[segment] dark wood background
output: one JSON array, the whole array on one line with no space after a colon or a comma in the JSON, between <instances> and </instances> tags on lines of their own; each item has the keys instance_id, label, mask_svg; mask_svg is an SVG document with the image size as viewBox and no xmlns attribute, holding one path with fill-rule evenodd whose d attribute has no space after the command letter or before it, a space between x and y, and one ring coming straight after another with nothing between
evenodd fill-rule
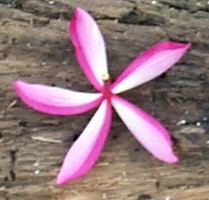
<instances>
[{"instance_id":1,"label":"dark wood background","mask_svg":"<svg viewBox=\"0 0 209 200\"><path fill-rule=\"evenodd\" d=\"M202 0L159 0L155 1L141 0L106 0L102 1L92 0L85 1L47 0L0 0L0 165L0 199L5 200L101 200L204 200L209 199L209 83L209 2ZM153 44L163 40L169 40L181 42L192 42L192 47L178 64L162 76L150 82L123 94L124 97L156 117L168 128L175 139L175 148L180 158L180 162L175 165L167 165L155 159L139 145L115 114L111 131L103 153L94 168L84 177L62 187L55 186L56 176L66 152L82 131L95 111L78 116L60 117L44 115L29 108L19 100L12 89L11 85L14 80L19 79L35 83L53 84L82 91L92 91L92 87L86 80L75 59L73 47L68 37L68 20L72 17L73 9L78 6L84 8L92 14L97 21L105 37L109 59L109 67L113 80L122 71L133 58Z\"/></svg>"}]
</instances>

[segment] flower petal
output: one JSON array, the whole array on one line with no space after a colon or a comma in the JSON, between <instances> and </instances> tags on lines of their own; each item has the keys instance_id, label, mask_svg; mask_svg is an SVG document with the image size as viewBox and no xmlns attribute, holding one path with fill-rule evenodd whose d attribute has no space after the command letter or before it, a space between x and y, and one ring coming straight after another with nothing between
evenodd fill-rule
<instances>
[{"instance_id":1,"label":"flower petal","mask_svg":"<svg viewBox=\"0 0 209 200\"><path fill-rule=\"evenodd\" d=\"M89 80L95 87L97 89L100 91L103 85L102 75L108 74L107 63L105 44L101 33L96 23L90 15L85 11L80 8L77 8L71 21L70 22L70 35L73 45L74 43L77 58L86 76Z\"/></svg>"},{"instance_id":2,"label":"flower petal","mask_svg":"<svg viewBox=\"0 0 209 200\"><path fill-rule=\"evenodd\" d=\"M61 185L72 180L84 175L90 170L95 163L101 152L107 137L110 128L112 116L112 110L110 102L106 100L101 105L83 132L77 140L73 145L65 157L63 165L58 175L57 180L57 185Z\"/></svg>"},{"instance_id":3,"label":"flower petal","mask_svg":"<svg viewBox=\"0 0 209 200\"><path fill-rule=\"evenodd\" d=\"M128 128L139 142L151 153L158 159L168 163L174 163L178 161L178 159L172 150L172 143L169 134L165 128L158 122L152 117L134 105L127 101L117 96L113 96L112 101L113 106L116 110L120 117Z\"/></svg>"},{"instance_id":4,"label":"flower petal","mask_svg":"<svg viewBox=\"0 0 209 200\"><path fill-rule=\"evenodd\" d=\"M182 57L185 52L190 46L190 44L177 43L171 42L167 41L169 42L162 42L152 47L137 57L124 71L111 86L112 90L112 92L116 94L133 88L144 83L149 81L155 78L163 73L170 68Z\"/></svg>"},{"instance_id":5,"label":"flower petal","mask_svg":"<svg viewBox=\"0 0 209 200\"><path fill-rule=\"evenodd\" d=\"M48 86L36 84L31 84L18 80L13 83L13 86L17 94L22 100L26 104L34 109L45 113L59 115L70 115L82 113L87 111L97 106L101 103L102 99L102 94L96 93L95 94L91 93L86 93L78 92L71 90L64 89L57 87Z\"/></svg>"}]
</instances>

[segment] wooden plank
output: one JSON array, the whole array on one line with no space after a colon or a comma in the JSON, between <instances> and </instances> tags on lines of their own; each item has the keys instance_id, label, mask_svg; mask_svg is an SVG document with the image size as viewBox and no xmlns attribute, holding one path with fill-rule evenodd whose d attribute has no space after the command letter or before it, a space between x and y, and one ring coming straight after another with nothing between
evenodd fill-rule
<instances>
[{"instance_id":1,"label":"wooden plank","mask_svg":"<svg viewBox=\"0 0 209 200\"><path fill-rule=\"evenodd\" d=\"M96 199L145 200L151 199L160 200L179 199L202 200L209 199L209 152L209 125L208 121L209 115L209 60L208 56L209 42L209 6L207 1L175 1L169 0L147 1L128 0L124 1L105 0L100 2L95 0L83 1L73 1L58 0L54 1L28 0L15 0L8 1L0 0L0 126L0 199L7 200L33 200L56 199L89 200ZM68 22L76 5L84 8L90 12L96 19L104 35L107 46L109 67L113 80L122 71L133 58L153 44L163 40L171 40L192 43L192 47L182 60L164 75L142 86L123 94L124 97L149 112L165 124L177 141L176 150L180 158L180 163L173 165L167 165L155 159L140 146L118 118L114 116L111 132L102 155L94 168L84 177L62 187L56 187L55 182L56 176L66 152L84 128L95 111L80 116L62 117L44 115L30 109L19 100L12 89L11 84L16 78L35 83L51 84L82 91L93 91L92 87L86 80L80 69L74 56L73 47L68 37Z\"/></svg>"}]
</instances>

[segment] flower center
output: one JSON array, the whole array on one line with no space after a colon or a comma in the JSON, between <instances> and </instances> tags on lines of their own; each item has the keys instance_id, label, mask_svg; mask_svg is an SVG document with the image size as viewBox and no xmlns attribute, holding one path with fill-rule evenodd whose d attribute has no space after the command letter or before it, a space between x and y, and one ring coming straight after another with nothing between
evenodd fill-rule
<instances>
[{"instance_id":1,"label":"flower center","mask_svg":"<svg viewBox=\"0 0 209 200\"><path fill-rule=\"evenodd\" d=\"M112 94L110 88L111 83L109 74L103 74L102 77L103 82L104 80L104 85L102 93L103 93L105 99L111 100L110 99Z\"/></svg>"},{"instance_id":2,"label":"flower center","mask_svg":"<svg viewBox=\"0 0 209 200\"><path fill-rule=\"evenodd\" d=\"M103 74L102 76L102 80L105 81L109 80L110 78L109 74L107 73L108 74Z\"/></svg>"}]
</instances>

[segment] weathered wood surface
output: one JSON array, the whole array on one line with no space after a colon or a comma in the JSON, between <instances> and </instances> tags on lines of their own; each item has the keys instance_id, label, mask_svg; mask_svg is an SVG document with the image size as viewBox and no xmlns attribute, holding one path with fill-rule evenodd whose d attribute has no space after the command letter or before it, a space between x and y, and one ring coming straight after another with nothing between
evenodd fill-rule
<instances>
[{"instance_id":1,"label":"weathered wood surface","mask_svg":"<svg viewBox=\"0 0 209 200\"><path fill-rule=\"evenodd\" d=\"M209 53L209 1L163 0L152 1L122 0L106 0L102 1L92 0L85 1L47 0L0 0L0 145L0 200L41 200L45 199L74 200L98 200L102 199L115 200L146 200L151 199L160 200L179 199L204 200L209 199L209 125L208 121L209 105ZM113 79L119 74L134 57L151 45L162 40L171 40L192 43L192 48L180 62L163 76L122 95L162 121L178 141L176 148L182 162L176 165L167 165L155 159L140 146L116 116L114 118L112 129L104 150L98 162L88 175L61 188L55 185L56 175L60 167L65 154L70 146L83 129L95 111L80 116L64 117L49 116L34 111L23 104L16 96L11 87L12 80L20 79L36 83L54 84L83 91L91 91L92 88L83 75L75 59L72 45L69 41L67 29L73 10L77 6L81 6L90 12L97 20L104 35L107 45L110 71Z\"/></svg>"}]
</instances>

